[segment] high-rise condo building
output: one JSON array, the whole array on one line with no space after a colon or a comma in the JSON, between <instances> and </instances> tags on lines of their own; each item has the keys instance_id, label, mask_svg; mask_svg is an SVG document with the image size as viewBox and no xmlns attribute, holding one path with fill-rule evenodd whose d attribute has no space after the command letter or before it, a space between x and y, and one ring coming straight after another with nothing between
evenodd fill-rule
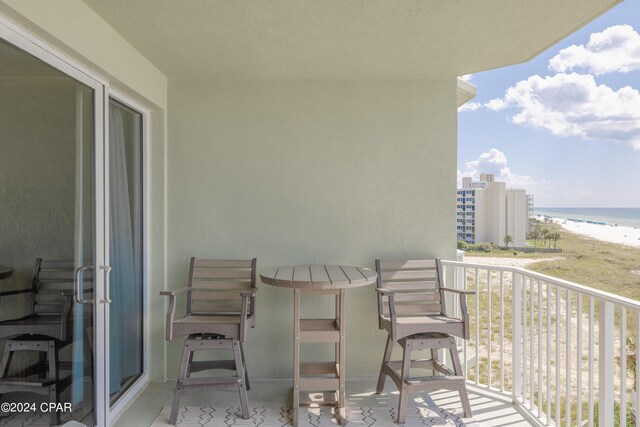
<instances>
[{"instance_id":1,"label":"high-rise condo building","mask_svg":"<svg viewBox=\"0 0 640 427\"><path fill-rule=\"evenodd\" d=\"M457 190L457 240L472 243L480 243L489 242L502 247L506 235L510 235L512 239L511 246L520 247L524 246L529 229L530 219L533 215L533 195L527 195L525 189L507 189L504 182L497 182L494 175L482 173L479 181L473 181L468 177L463 178L462 188Z\"/></svg>"}]
</instances>

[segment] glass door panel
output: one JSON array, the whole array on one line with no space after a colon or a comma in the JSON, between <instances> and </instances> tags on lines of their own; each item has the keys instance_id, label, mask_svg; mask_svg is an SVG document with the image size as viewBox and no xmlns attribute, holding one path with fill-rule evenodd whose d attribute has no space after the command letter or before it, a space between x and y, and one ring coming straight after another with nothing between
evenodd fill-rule
<instances>
[{"instance_id":1,"label":"glass door panel","mask_svg":"<svg viewBox=\"0 0 640 427\"><path fill-rule=\"evenodd\" d=\"M139 378L143 371L143 261L142 160L142 115L126 106L114 100L109 101L109 215L110 219L109 236L109 258L112 269L109 282L111 302L109 308L109 392L112 405Z\"/></svg>"},{"instance_id":2,"label":"glass door panel","mask_svg":"<svg viewBox=\"0 0 640 427\"><path fill-rule=\"evenodd\" d=\"M98 183L95 162L101 157L96 147L96 105L100 105L100 93L29 54L0 39L0 266L0 308L0 402L8 404L0 414L0 425L33 425L60 424L73 419L90 426L95 425L95 336L96 332L95 297L103 282L103 273L95 270L102 255L98 250L100 223L96 220Z\"/></svg>"}]
</instances>

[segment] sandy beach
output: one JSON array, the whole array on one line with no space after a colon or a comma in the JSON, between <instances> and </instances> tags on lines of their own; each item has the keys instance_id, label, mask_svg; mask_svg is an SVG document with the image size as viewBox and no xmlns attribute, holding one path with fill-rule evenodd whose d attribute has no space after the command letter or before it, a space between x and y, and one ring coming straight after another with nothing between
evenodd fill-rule
<instances>
[{"instance_id":1,"label":"sandy beach","mask_svg":"<svg viewBox=\"0 0 640 427\"><path fill-rule=\"evenodd\" d=\"M563 218L553 218L553 222L561 225L565 230L587 236L598 240L627 245L629 246L640 247L640 228L635 228L622 226L618 226L611 224L596 224L571 220Z\"/></svg>"}]
</instances>

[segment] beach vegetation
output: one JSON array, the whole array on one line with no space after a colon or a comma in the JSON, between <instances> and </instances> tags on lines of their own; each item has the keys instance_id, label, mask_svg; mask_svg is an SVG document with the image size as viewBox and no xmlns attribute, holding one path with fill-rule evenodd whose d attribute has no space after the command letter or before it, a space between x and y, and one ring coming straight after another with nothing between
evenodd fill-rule
<instances>
[{"instance_id":1,"label":"beach vegetation","mask_svg":"<svg viewBox=\"0 0 640 427\"><path fill-rule=\"evenodd\" d=\"M528 238L531 240L532 240L533 245L536 246L539 239L540 238L538 226L536 226L529 234Z\"/></svg>"},{"instance_id":2,"label":"beach vegetation","mask_svg":"<svg viewBox=\"0 0 640 427\"><path fill-rule=\"evenodd\" d=\"M557 246L561 247L563 251L562 256L528 265L528 269L585 285L640 301L640 276L633 274L640 264L640 248L632 247L620 244L606 242L566 231L556 224L547 224L553 234L558 233L560 237L554 240ZM541 257L548 254L533 254L526 254L532 257Z\"/></svg>"},{"instance_id":3,"label":"beach vegetation","mask_svg":"<svg viewBox=\"0 0 640 427\"><path fill-rule=\"evenodd\" d=\"M528 265L526 268L531 270L602 290L640 301L640 276L636 273L640 268L640 248L602 241L567 231L557 224L550 223L543 226L552 234L558 233L559 237L551 239L558 249L562 249L562 253L550 258L550 253L536 252L518 253L518 256L541 260ZM510 251L494 247L491 251L469 251L471 256L512 258L516 256ZM536 244L531 240L532 247L540 247L540 244Z\"/></svg>"},{"instance_id":4,"label":"beach vegetation","mask_svg":"<svg viewBox=\"0 0 640 427\"><path fill-rule=\"evenodd\" d=\"M508 248L509 244L509 243L513 242L513 239L511 235L507 234L504 238L503 240L506 248Z\"/></svg>"},{"instance_id":5,"label":"beach vegetation","mask_svg":"<svg viewBox=\"0 0 640 427\"><path fill-rule=\"evenodd\" d=\"M492 244L488 242L476 244L473 244L462 241L457 241L457 248L466 252L492 253L496 249Z\"/></svg>"}]
</instances>

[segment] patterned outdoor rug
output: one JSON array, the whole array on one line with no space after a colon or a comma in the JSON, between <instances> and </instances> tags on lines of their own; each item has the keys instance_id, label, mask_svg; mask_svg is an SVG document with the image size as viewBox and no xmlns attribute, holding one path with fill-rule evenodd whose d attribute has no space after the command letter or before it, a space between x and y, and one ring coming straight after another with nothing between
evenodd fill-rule
<instances>
[{"instance_id":1,"label":"patterned outdoor rug","mask_svg":"<svg viewBox=\"0 0 640 427\"><path fill-rule=\"evenodd\" d=\"M269 408L261 407L251 408L251 418L247 420L242 419L240 408L236 407L219 408L209 407L181 407L176 427L202 427L249 426L276 427L291 426L292 408ZM409 408L406 421L402 426L410 427L417 426L457 426L480 427L474 419L466 418L461 418L453 412L442 408L434 407ZM350 407L348 414L349 426L400 427L395 422L398 410L394 407ZM321 408L301 408L299 426L328 427L334 427L338 425L337 421L334 416L334 408L325 407ZM167 427L171 408L165 407L154 422L151 427Z\"/></svg>"}]
</instances>

